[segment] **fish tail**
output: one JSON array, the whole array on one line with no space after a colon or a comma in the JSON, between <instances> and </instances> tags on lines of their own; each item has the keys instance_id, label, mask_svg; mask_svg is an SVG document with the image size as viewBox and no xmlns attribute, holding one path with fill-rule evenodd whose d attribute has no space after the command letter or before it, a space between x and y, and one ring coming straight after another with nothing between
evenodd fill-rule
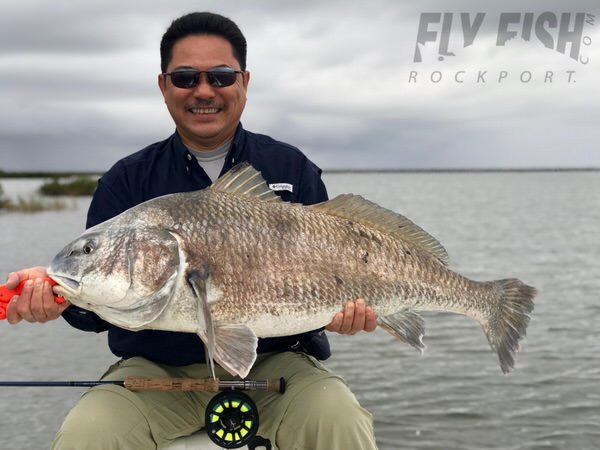
<instances>
[{"instance_id":1,"label":"fish tail","mask_svg":"<svg viewBox=\"0 0 600 450\"><path fill-rule=\"evenodd\" d=\"M520 350L519 341L526 335L526 329L530 319L530 315L534 308L533 299L537 293L536 289L523 283L517 279L507 279L494 281L490 283L498 299L498 307L488 320L482 326L492 349L497 353L503 373L508 373L514 366L516 352Z\"/></svg>"}]
</instances>

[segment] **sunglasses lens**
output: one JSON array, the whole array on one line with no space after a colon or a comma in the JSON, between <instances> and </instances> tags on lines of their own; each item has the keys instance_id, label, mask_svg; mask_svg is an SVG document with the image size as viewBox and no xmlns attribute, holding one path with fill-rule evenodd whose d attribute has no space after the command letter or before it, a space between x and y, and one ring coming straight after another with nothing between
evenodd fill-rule
<instances>
[{"instance_id":1,"label":"sunglasses lens","mask_svg":"<svg viewBox=\"0 0 600 450\"><path fill-rule=\"evenodd\" d=\"M199 80L200 72L196 71L181 71L177 72L173 72L170 74L173 85L179 88L192 88L198 85Z\"/></svg>"},{"instance_id":2,"label":"sunglasses lens","mask_svg":"<svg viewBox=\"0 0 600 450\"><path fill-rule=\"evenodd\" d=\"M182 70L170 73L172 84L179 88L188 89L196 87L199 83L201 73L206 73L210 84L215 87L224 87L229 86L235 83L237 74L233 69L225 68L219 68L206 71L206 72L194 70Z\"/></svg>"},{"instance_id":3,"label":"sunglasses lens","mask_svg":"<svg viewBox=\"0 0 600 450\"><path fill-rule=\"evenodd\" d=\"M234 70L228 69L217 69L213 70L207 71L207 76L209 81L212 86L219 87L224 87L229 86L235 83L237 74Z\"/></svg>"}]
</instances>

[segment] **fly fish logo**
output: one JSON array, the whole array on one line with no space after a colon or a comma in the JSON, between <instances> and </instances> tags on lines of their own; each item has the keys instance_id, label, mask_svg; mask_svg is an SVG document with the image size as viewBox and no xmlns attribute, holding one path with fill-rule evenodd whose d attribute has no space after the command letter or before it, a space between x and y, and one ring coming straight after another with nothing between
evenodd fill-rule
<instances>
[{"instance_id":1,"label":"fly fish logo","mask_svg":"<svg viewBox=\"0 0 600 450\"><path fill-rule=\"evenodd\" d=\"M477 44L477 40L484 41L484 45L490 45L490 35L495 41L494 47L508 49L520 41L525 42L533 52L535 44L540 49L544 47L563 55L579 66L589 64L589 58L585 52L592 44L592 39L586 32L586 27L593 27L595 23L595 15L582 12L557 14L553 12L534 13L530 12L516 13L501 13L497 16L491 17L484 12L473 13L421 13L419 22L413 59L413 63L427 63L435 60L439 62L460 60L460 50ZM528 83L536 76L545 83L555 82L560 78L569 83L574 83L576 70L563 70L564 74L549 70L536 73L532 69L522 70L512 73L504 67L496 70L484 69L472 71L471 78L478 83L494 82L501 83L512 78L523 83ZM457 83L463 83L469 75L466 70L456 70L449 74L439 69L422 74L417 70L411 70L408 83L415 83L422 81L437 83L446 78ZM436 47L437 58L431 58L432 46ZM427 50L428 60L424 55Z\"/></svg>"}]
</instances>

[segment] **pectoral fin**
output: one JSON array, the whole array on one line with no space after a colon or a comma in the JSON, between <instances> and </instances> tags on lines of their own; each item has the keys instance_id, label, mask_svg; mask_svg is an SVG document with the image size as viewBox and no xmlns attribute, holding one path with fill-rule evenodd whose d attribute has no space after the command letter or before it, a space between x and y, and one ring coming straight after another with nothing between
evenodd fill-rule
<instances>
[{"instance_id":1,"label":"pectoral fin","mask_svg":"<svg viewBox=\"0 0 600 450\"><path fill-rule=\"evenodd\" d=\"M208 289L210 282L210 275L209 271L194 271L188 275L188 281L197 297L199 306L198 311L198 320L201 331L199 335L205 345L205 353L207 362L213 379L216 379L214 368L215 350L215 332L209 305L212 303L208 293L215 291Z\"/></svg>"},{"instance_id":2,"label":"pectoral fin","mask_svg":"<svg viewBox=\"0 0 600 450\"><path fill-rule=\"evenodd\" d=\"M228 325L215 328L215 339L216 343L214 357L217 362L230 373L245 378L251 369L257 357L256 351L258 339L253 330L244 325Z\"/></svg>"},{"instance_id":3,"label":"pectoral fin","mask_svg":"<svg viewBox=\"0 0 600 450\"><path fill-rule=\"evenodd\" d=\"M426 347L421 340L424 335L424 322L422 317L418 314L409 310L404 310L391 315L378 318L378 325L383 328L395 337L404 342L409 344L422 353Z\"/></svg>"}]
</instances>

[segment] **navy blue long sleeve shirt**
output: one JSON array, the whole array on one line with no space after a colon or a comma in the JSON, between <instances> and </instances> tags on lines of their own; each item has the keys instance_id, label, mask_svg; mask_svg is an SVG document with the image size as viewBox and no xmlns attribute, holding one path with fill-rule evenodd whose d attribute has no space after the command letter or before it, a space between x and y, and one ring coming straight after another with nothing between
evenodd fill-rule
<instances>
[{"instance_id":1,"label":"navy blue long sleeve shirt","mask_svg":"<svg viewBox=\"0 0 600 450\"><path fill-rule=\"evenodd\" d=\"M151 145L119 161L100 179L88 212L87 223L88 228L107 220L142 202L166 194L198 190L210 186L211 180L182 142L177 132L165 140ZM281 190L275 192L286 201L307 204L312 204L327 200L327 191L321 179L321 170L296 148L266 136L247 131L239 124L221 174L237 164L246 161L260 171L268 184L278 185ZM132 332L112 325L95 314L72 305L63 312L63 317L73 326L81 330L99 332L108 331L109 347L115 355L125 358L141 356L156 362L171 365L185 365L205 362L204 345L196 334L150 330ZM302 350L320 359L325 359L330 356L329 344L323 329L293 336L259 339L258 352Z\"/></svg>"}]
</instances>

